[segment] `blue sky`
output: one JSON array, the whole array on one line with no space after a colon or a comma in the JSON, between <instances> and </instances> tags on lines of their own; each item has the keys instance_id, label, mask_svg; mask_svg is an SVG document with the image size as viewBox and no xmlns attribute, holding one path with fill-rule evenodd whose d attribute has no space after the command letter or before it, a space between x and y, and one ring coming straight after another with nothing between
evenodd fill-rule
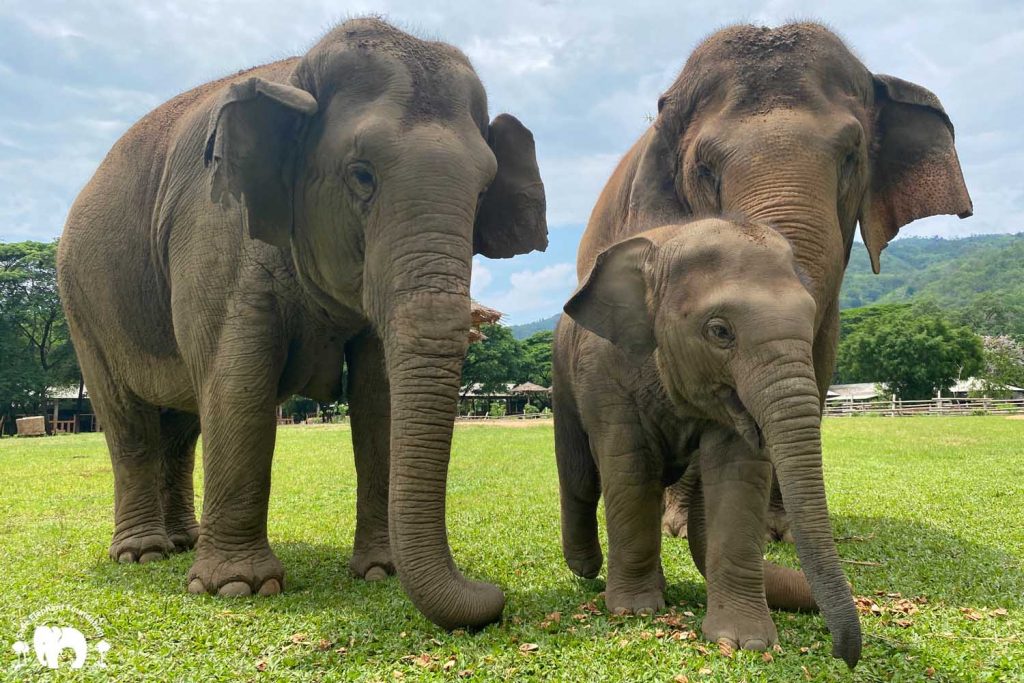
<instances>
[{"instance_id":1,"label":"blue sky","mask_svg":"<svg viewBox=\"0 0 1024 683\"><path fill-rule=\"evenodd\" d=\"M975 216L966 221L940 216L913 224L901 234L954 236L1024 230L1024 6L1020 0L911 2L887 0L830 3L796 0L689 2L527 0L515 2L391 0L339 2L308 0L193 1L79 0L72 2L6 0L0 4L0 241L52 238L59 235L68 207L114 141L138 118L159 103L192 86L245 67L304 52L329 26L347 17L376 12L417 35L446 40L468 53L488 91L492 112L511 111L533 130L548 197L551 246L547 252L503 261L475 259L474 295L505 313L507 322L524 323L557 312L575 285L575 249L593 203L616 162L645 128L660 93L673 79L697 41L720 26L742 21L776 25L795 18L822 20L834 28L873 71L892 74L922 84L938 94L956 126L958 150L975 206Z\"/></svg>"}]
</instances>

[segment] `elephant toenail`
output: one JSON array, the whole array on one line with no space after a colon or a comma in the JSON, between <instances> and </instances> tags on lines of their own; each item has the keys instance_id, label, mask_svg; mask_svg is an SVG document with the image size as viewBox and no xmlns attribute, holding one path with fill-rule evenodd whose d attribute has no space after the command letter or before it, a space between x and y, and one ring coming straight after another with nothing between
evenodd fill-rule
<instances>
[{"instance_id":1,"label":"elephant toenail","mask_svg":"<svg viewBox=\"0 0 1024 683\"><path fill-rule=\"evenodd\" d=\"M164 554L159 551L150 551L142 554L139 560L139 564L145 564L151 562L160 560L164 558Z\"/></svg>"},{"instance_id":2,"label":"elephant toenail","mask_svg":"<svg viewBox=\"0 0 1024 683\"><path fill-rule=\"evenodd\" d=\"M367 570L363 578L367 581L378 581L387 578L387 572L381 566L374 565Z\"/></svg>"},{"instance_id":3,"label":"elephant toenail","mask_svg":"<svg viewBox=\"0 0 1024 683\"><path fill-rule=\"evenodd\" d=\"M132 563L135 562L135 556L133 552L129 551L125 551L120 553L118 557L118 562L122 564Z\"/></svg>"},{"instance_id":4,"label":"elephant toenail","mask_svg":"<svg viewBox=\"0 0 1024 683\"><path fill-rule=\"evenodd\" d=\"M206 588L202 581L198 577L193 579L192 579L188 586L188 592L194 594L200 594L208 592Z\"/></svg>"},{"instance_id":5,"label":"elephant toenail","mask_svg":"<svg viewBox=\"0 0 1024 683\"><path fill-rule=\"evenodd\" d=\"M263 583L258 593L261 596L267 596L280 594L282 591L282 587L280 583L277 579L271 578Z\"/></svg>"},{"instance_id":6,"label":"elephant toenail","mask_svg":"<svg viewBox=\"0 0 1024 683\"><path fill-rule=\"evenodd\" d=\"M233 581L223 585L218 591L218 595L225 597L243 597L252 595L252 590L248 583L241 581Z\"/></svg>"},{"instance_id":7,"label":"elephant toenail","mask_svg":"<svg viewBox=\"0 0 1024 683\"><path fill-rule=\"evenodd\" d=\"M745 641L743 645L743 649L762 651L767 649L767 645L765 641L760 639L750 639Z\"/></svg>"}]
</instances>

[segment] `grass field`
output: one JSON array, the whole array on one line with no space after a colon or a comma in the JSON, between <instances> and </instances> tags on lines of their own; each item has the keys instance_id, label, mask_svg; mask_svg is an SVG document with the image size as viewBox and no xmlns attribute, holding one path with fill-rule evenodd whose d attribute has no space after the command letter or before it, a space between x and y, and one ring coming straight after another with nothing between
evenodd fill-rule
<instances>
[{"instance_id":1,"label":"grass field","mask_svg":"<svg viewBox=\"0 0 1024 683\"><path fill-rule=\"evenodd\" d=\"M456 561L469 576L495 581L507 591L505 620L476 634L442 632L417 613L395 579L370 584L350 579L347 568L354 525L354 469L347 427L290 427L279 431L269 536L287 571L287 593L276 598L223 600L186 595L183 582L193 554L146 565L120 566L106 559L112 524L112 476L101 435L0 440L0 679L43 674L41 668L15 670L14 642L32 611L66 603L95 617L110 647L106 669L62 670L61 679L226 681L231 680L540 680L583 681L1024 680L1024 422L991 417L832 419L825 425L826 477L836 537L844 565L857 594L875 602L864 602L865 653L853 675L829 655L830 640L820 615L774 613L783 648L768 661L758 653L721 654L715 646L690 638L704 614L704 587L682 540L665 539L664 558L671 615L667 618L616 618L601 612L602 581L577 581L565 566L559 551L557 486L550 423L518 428L470 425L457 428L449 485L448 522ZM793 548L777 544L768 551L773 560L794 563Z\"/></svg>"}]
</instances>

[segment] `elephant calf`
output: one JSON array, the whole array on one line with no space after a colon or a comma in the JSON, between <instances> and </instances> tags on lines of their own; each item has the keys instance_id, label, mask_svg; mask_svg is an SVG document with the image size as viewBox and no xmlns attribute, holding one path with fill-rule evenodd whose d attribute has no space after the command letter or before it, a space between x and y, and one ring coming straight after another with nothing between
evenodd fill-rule
<instances>
[{"instance_id":1,"label":"elephant calf","mask_svg":"<svg viewBox=\"0 0 1024 683\"><path fill-rule=\"evenodd\" d=\"M705 637L747 649L767 649L779 640L767 607L821 607L834 639L834 652L853 667L860 655L861 641L858 617L831 535L822 476L819 403L812 354L816 305L803 280L787 239L762 224L710 219L655 228L614 244L600 254L583 284L566 305L554 340L555 434L561 496L563 553L571 569L580 576L594 578L603 564L595 517L599 495L605 496L609 550L606 601L614 613L653 612L663 607L664 580L659 555L663 490L699 459L701 483L691 501L689 527L691 553L707 583L708 611L702 627ZM807 575L763 561L764 526L773 464L792 518L799 556Z\"/></svg>"}]
</instances>

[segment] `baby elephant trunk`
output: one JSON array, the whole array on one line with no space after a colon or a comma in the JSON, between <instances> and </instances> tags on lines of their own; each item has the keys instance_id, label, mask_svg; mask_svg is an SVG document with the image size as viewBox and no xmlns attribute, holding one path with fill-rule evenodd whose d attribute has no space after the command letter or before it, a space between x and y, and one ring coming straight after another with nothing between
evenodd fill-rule
<instances>
[{"instance_id":1,"label":"baby elephant trunk","mask_svg":"<svg viewBox=\"0 0 1024 683\"><path fill-rule=\"evenodd\" d=\"M823 614L833 638L833 656L843 659L852 668L859 659L862 645L859 619L847 581L840 565L829 519L823 478L820 429L820 402L808 345L801 353L777 356L770 369L747 373L746 385L737 388L741 400L759 426L778 477L786 508L789 512L800 561L818 606Z\"/></svg>"}]
</instances>

